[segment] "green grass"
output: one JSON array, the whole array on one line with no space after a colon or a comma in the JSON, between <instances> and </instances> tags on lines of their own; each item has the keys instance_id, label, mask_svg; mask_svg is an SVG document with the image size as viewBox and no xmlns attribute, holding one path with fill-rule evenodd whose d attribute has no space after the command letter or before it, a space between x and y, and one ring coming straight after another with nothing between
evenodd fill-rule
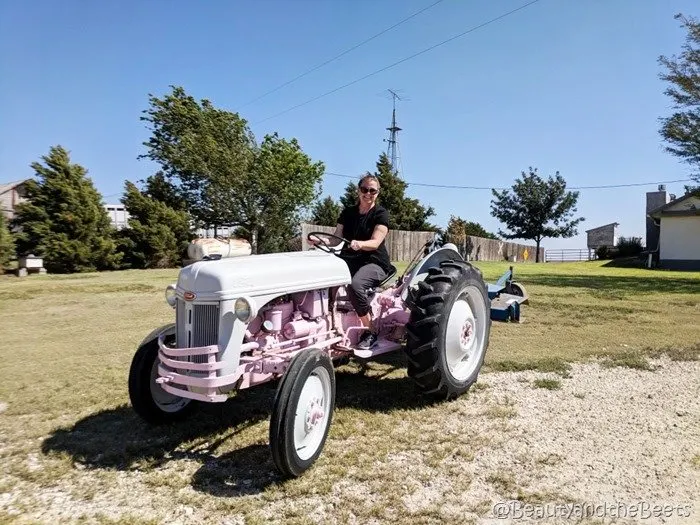
<instances>
[{"instance_id":1,"label":"green grass","mask_svg":"<svg viewBox=\"0 0 700 525\"><path fill-rule=\"evenodd\" d=\"M472 483L462 465L504 432L517 411L508 401L489 405L473 422L468 416L458 429L445 424L473 396L489 396L489 388L477 387L463 400L447 404L426 405L416 397L401 353L370 364L364 374L353 363L337 370L337 407L329 440L311 476L283 483L274 472L267 445L268 420L275 391L274 383L241 392L227 404L207 406L186 423L165 428L148 428L133 413L128 403L127 378L131 357L140 340L155 327L172 321L173 311L164 302L163 289L177 278L177 269L59 276L0 277L0 313L2 324L0 402L8 405L0 414L0 460L3 464L2 492L19 491L14 508L24 512L43 507L37 493L54 491L85 507L85 522L92 521L89 505L108 496L117 515L103 515L103 522L128 523L155 517L166 522L173 508L192 507L212 521L240 517L251 523L280 519L292 523L314 522L314 511L332 500L343 504L324 508L324 516L340 521L396 520L426 522L462 520L445 509L462 507L460 496ZM677 360L695 360L700 354L700 291L700 273L665 272L630 268L612 268L595 262L564 264L515 264L516 277L530 293L530 304L523 307L521 324L493 323L484 372L533 370L568 377L573 362L595 359L605 366L631 366L644 369L649 360L665 355ZM406 503L416 491L439 481L447 487L437 501L414 509ZM509 264L478 262L486 280L494 283ZM495 472L490 482L497 488L509 493L520 490L512 479ZM469 508L485 508L483 501L469 503ZM0 520L10 519L7 509L0 511Z\"/></svg>"},{"instance_id":2,"label":"green grass","mask_svg":"<svg viewBox=\"0 0 700 525\"><path fill-rule=\"evenodd\" d=\"M534 379L533 384L535 387L550 390L557 390L561 389L561 381L554 379L544 378Z\"/></svg>"}]
</instances>

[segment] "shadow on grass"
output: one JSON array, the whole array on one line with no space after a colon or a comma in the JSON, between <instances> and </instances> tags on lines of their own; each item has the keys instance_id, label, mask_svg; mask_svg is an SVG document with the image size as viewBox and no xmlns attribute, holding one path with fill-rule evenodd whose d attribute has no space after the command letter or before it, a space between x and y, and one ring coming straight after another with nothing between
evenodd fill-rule
<instances>
[{"instance_id":1,"label":"shadow on grass","mask_svg":"<svg viewBox=\"0 0 700 525\"><path fill-rule=\"evenodd\" d=\"M626 276L582 275L555 275L537 274L528 276L525 285L530 284L552 287L570 288L585 288L609 293L626 294L674 293L683 294L689 294L700 293L700 279L666 278L656 275L650 270L648 274L637 277Z\"/></svg>"},{"instance_id":2,"label":"shadow on grass","mask_svg":"<svg viewBox=\"0 0 700 525\"><path fill-rule=\"evenodd\" d=\"M236 496L260 492L270 484L283 481L274 467L267 443L249 445L218 456L216 452L219 447L245 429L269 418L278 382L272 382L239 392L233 399L221 404L200 404L200 408L185 421L161 426L149 426L140 419L128 405L90 415L68 428L57 429L42 444L43 454L66 453L76 462L90 469L149 470L162 466L172 460L185 459L199 461L202 465L191 482L196 490L219 496ZM406 366L403 355L398 352L373 362L371 369L349 364L336 370L336 405L337 409L350 408L373 412L384 412L429 406L433 402L420 396L415 390L413 381L404 375L386 377L393 372Z\"/></svg>"}]
</instances>

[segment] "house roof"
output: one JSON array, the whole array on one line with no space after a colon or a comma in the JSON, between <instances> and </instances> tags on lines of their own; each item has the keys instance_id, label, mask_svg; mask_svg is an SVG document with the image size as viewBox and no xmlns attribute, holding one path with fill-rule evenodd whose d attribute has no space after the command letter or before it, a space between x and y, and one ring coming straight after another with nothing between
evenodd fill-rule
<instances>
[{"instance_id":1,"label":"house roof","mask_svg":"<svg viewBox=\"0 0 700 525\"><path fill-rule=\"evenodd\" d=\"M683 196L670 202L651 210L646 214L649 216L655 218L675 216L700 216L700 197L693 193L688 193Z\"/></svg>"},{"instance_id":2,"label":"house roof","mask_svg":"<svg viewBox=\"0 0 700 525\"><path fill-rule=\"evenodd\" d=\"M22 184L26 182L29 179L23 179L25 180L20 180L7 183L0 184L0 194L1 194L5 193Z\"/></svg>"},{"instance_id":3,"label":"house roof","mask_svg":"<svg viewBox=\"0 0 700 525\"><path fill-rule=\"evenodd\" d=\"M587 230L585 230L586 233L604 228L611 226L619 226L619 223L615 222L614 222L612 223L611 223L597 227Z\"/></svg>"}]
</instances>

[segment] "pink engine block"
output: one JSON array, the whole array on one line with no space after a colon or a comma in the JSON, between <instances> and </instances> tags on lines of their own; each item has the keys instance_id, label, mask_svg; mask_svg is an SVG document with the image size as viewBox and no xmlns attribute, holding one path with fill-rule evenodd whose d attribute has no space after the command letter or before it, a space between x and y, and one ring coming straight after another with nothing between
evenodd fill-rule
<instances>
[{"instance_id":1,"label":"pink engine block","mask_svg":"<svg viewBox=\"0 0 700 525\"><path fill-rule=\"evenodd\" d=\"M374 294L371 303L374 321L379 337L376 347L365 352L353 349L365 329L348 300L344 289L340 287L332 305L326 289L295 293L275 300L262 309L248 325L241 347L240 365L233 374L217 377L217 372L224 364L217 361L218 345L193 348L174 348L166 346L162 336L159 340L159 382L163 389L178 396L212 402L221 402L227 399L226 391L245 388L268 381L284 373L294 355L308 346L327 348L332 358L353 354L365 358L399 349L410 314L404 307L399 290L393 288Z\"/></svg>"}]
</instances>

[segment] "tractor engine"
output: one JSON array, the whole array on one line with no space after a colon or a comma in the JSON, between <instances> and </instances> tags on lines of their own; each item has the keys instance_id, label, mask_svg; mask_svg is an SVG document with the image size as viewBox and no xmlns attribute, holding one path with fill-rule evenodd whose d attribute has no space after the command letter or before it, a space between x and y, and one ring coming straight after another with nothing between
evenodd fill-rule
<instances>
[{"instance_id":1,"label":"tractor engine","mask_svg":"<svg viewBox=\"0 0 700 525\"><path fill-rule=\"evenodd\" d=\"M284 343L295 344L294 346L304 347L314 342L316 336L320 337L325 335L331 328L331 317L329 309L328 289L322 289L290 294L277 298L266 305L250 323L246 331L245 342L257 342L260 349L273 347L287 349Z\"/></svg>"}]
</instances>

